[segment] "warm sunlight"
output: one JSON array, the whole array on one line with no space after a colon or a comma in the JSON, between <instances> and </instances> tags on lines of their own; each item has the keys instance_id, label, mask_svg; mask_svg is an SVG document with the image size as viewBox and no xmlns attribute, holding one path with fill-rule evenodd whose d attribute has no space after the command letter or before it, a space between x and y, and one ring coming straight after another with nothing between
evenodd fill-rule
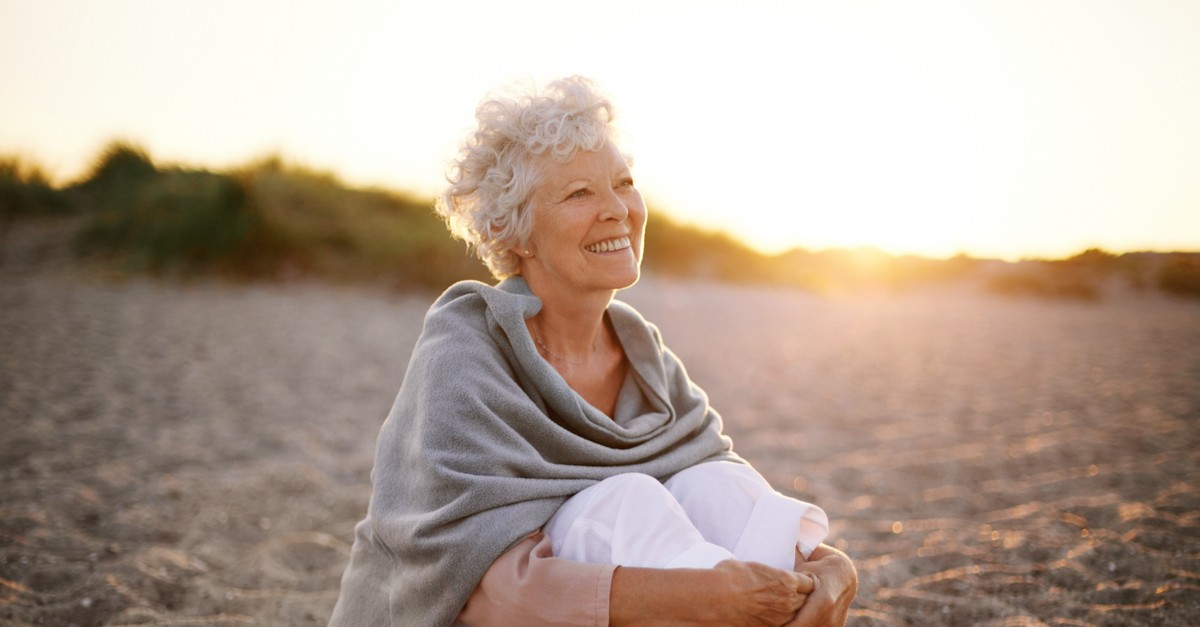
<instances>
[{"instance_id":1,"label":"warm sunlight","mask_svg":"<svg viewBox=\"0 0 1200 627\"><path fill-rule=\"evenodd\" d=\"M317 3L159 3L130 0L88 5L61 1L0 5L0 91L11 95L0 102L0 153L25 153L63 179L77 176L103 143L118 136L140 142L165 159L228 167L273 151L338 173L354 184L373 184L430 195L439 188L443 168L482 94L513 79L543 80L575 72L593 77L613 96L634 157L639 185L653 206L684 221L728 231L764 250L871 246L885 251L945 257L959 252L1007 258L1068 255L1093 245L1117 251L1200 249L1200 152L1200 4L1167 2L1027 4L857 1L838 3L752 1L735 10L716 4L615 2L602 13L533 0L504 6L451 2L414 6L361 0L336 11Z\"/></svg>"},{"instance_id":2,"label":"warm sunlight","mask_svg":"<svg viewBox=\"0 0 1200 627\"><path fill-rule=\"evenodd\" d=\"M935 89L903 67L877 43L821 23L784 24L764 12L726 11L697 14L675 25L683 34L674 41L697 53L688 61L697 74L674 78L700 88L675 98L671 89L660 99L639 99L628 109L639 172L651 196L682 218L727 229L767 250L782 250L801 241L814 248L872 245L886 249L946 256L959 251L976 161L957 112ZM801 60L789 73L772 66L748 66L715 90L705 75L708 68L721 68L726 50L703 46L706 35L726 29L755 35L739 42L761 58ZM598 55L614 67L596 70L621 86L615 93L653 93L658 79L638 84L623 79L622 68L637 64L635 56ZM630 40L650 39L668 25L649 21L630 31ZM839 59L837 65L801 62L828 57ZM672 120L666 127L652 121Z\"/></svg>"},{"instance_id":3,"label":"warm sunlight","mask_svg":"<svg viewBox=\"0 0 1200 627\"><path fill-rule=\"evenodd\" d=\"M0 625L625 625L630 623L758 625L1200 626L1200 0L139 0L0 0Z\"/></svg>"}]
</instances>

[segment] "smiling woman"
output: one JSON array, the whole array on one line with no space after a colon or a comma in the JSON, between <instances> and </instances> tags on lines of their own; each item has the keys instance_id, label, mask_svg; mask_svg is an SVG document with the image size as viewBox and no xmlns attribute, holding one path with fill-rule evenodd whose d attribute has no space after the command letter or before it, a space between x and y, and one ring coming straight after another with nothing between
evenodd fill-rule
<instances>
[{"instance_id":1,"label":"smiling woman","mask_svg":"<svg viewBox=\"0 0 1200 627\"><path fill-rule=\"evenodd\" d=\"M527 241L517 247L521 258L520 273L536 293L548 295L552 292L597 293L607 302L613 290L628 288L638 280L647 210L624 158L611 142L598 151L581 153L565 164L547 156L539 156L537 168L542 172L542 183L532 198L533 231Z\"/></svg>"},{"instance_id":2,"label":"smiling woman","mask_svg":"<svg viewBox=\"0 0 1200 627\"><path fill-rule=\"evenodd\" d=\"M438 207L456 234L469 242L502 282L494 286L464 281L453 286L431 307L391 414L380 431L367 517L360 523L331 624L616 625L635 623L808 626L842 624L858 583L848 557L822 543L829 522L821 508L779 494L733 450L719 417L652 324L613 295L638 280L647 212L625 158L614 143L610 105L585 78L571 77L531 92L493 97L478 108L479 129L464 143Z\"/></svg>"}]
</instances>

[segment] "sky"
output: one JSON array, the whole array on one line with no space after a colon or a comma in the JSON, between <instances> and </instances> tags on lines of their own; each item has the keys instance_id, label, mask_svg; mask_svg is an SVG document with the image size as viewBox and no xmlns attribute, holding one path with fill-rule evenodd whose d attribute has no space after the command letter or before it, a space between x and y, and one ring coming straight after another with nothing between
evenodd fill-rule
<instances>
[{"instance_id":1,"label":"sky","mask_svg":"<svg viewBox=\"0 0 1200 627\"><path fill-rule=\"evenodd\" d=\"M614 100L624 150L634 155L637 184L652 207L681 221L728 232L762 250L874 247L895 254L1017 258L1066 256L1094 246L1112 251L1200 249L1200 3L1193 0L809 1L805 0L544 2L228 0L0 0L0 154L24 154L64 181L80 176L106 143L119 137L141 143L157 161L224 169L273 153L338 174L354 185L374 185L433 197L459 142L474 125L474 109L484 94L517 80L541 82L574 73L591 77Z\"/></svg>"}]
</instances>

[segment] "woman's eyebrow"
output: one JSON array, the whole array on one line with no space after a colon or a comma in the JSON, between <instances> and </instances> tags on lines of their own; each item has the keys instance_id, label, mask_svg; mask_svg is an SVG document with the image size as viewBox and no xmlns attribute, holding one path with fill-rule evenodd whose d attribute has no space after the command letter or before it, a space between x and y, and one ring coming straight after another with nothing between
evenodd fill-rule
<instances>
[{"instance_id":1,"label":"woman's eyebrow","mask_svg":"<svg viewBox=\"0 0 1200 627\"><path fill-rule=\"evenodd\" d=\"M587 177L580 177L569 180L557 188L561 191L573 190L572 188L576 187L581 184L585 186L592 183L591 179Z\"/></svg>"}]
</instances>

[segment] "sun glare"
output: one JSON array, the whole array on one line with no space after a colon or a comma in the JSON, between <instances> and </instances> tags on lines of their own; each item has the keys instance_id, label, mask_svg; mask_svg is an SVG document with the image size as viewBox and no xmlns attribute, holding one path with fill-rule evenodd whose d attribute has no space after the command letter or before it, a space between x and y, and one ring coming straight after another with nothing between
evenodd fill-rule
<instances>
[{"instance_id":1,"label":"sun glare","mask_svg":"<svg viewBox=\"0 0 1200 627\"><path fill-rule=\"evenodd\" d=\"M779 251L803 243L814 248L874 246L888 251L946 256L959 252L976 161L956 107L944 95L899 64L889 51L860 35L819 22L785 23L766 13L753 11L717 11L645 21L629 28L625 36L631 40L651 39L671 24L671 44L693 52L673 66L671 77L626 71L637 64L637 51L614 55L583 46L578 59L617 94L655 94L621 100L641 179L652 200L683 221L727 230L767 251ZM731 69L725 47L704 45L707 32L741 33L732 45L756 58L795 59L785 73L777 66L750 66Z\"/></svg>"},{"instance_id":2,"label":"sun glare","mask_svg":"<svg viewBox=\"0 0 1200 627\"><path fill-rule=\"evenodd\" d=\"M0 5L0 91L23 95L0 101L0 151L28 152L64 178L79 174L102 143L118 136L140 141L160 158L223 168L272 151L341 174L349 183L385 185L429 196L441 187L445 162L472 123L473 108L483 93L517 79L540 81L571 74L588 75L613 96L640 187L654 206L683 221L730 232L763 250L872 246L889 252L947 256L960 252L1005 257L1072 253L1084 246L1160 249L1200 247L1200 152L1200 78L1200 3L897 3L869 0L832 3L747 0L734 9L720 3L615 1L605 12L534 0L513 6L459 0L413 5L362 0L342 12L321 3L147 3L125 0L96 5L49 1Z\"/></svg>"}]
</instances>

